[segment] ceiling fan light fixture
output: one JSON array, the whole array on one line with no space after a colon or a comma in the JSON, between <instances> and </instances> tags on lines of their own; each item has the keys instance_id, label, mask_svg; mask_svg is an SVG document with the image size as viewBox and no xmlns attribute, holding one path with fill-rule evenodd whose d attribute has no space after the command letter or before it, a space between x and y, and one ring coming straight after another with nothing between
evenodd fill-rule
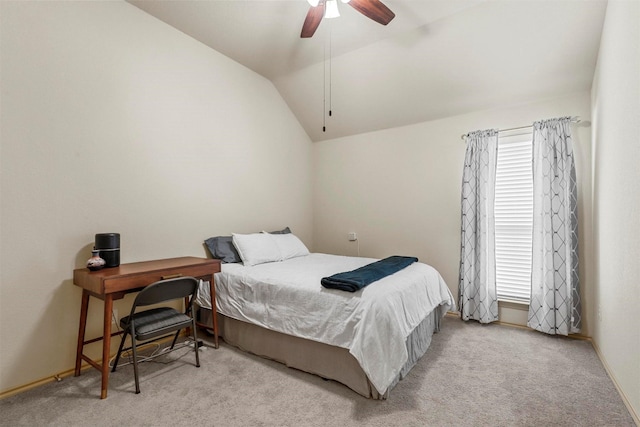
<instances>
[{"instance_id":1,"label":"ceiling fan light fixture","mask_svg":"<svg viewBox=\"0 0 640 427\"><path fill-rule=\"evenodd\" d=\"M340 16L337 0L306 0L312 5L309 9L305 18L300 35L301 38L311 38L324 18L335 18ZM344 3L347 3L358 12L368 18L382 25L387 25L390 21L394 19L395 15L388 7L383 4L381 0L340 0ZM312 6L317 3L317 6Z\"/></svg>"},{"instance_id":2,"label":"ceiling fan light fixture","mask_svg":"<svg viewBox=\"0 0 640 427\"><path fill-rule=\"evenodd\" d=\"M307 0L309 4L311 7L315 7L318 6L319 2L319 0Z\"/></svg>"},{"instance_id":3,"label":"ceiling fan light fixture","mask_svg":"<svg viewBox=\"0 0 640 427\"><path fill-rule=\"evenodd\" d=\"M325 4L325 13L324 17L328 19L335 18L339 17L340 16L337 3L337 0L327 0Z\"/></svg>"}]
</instances>

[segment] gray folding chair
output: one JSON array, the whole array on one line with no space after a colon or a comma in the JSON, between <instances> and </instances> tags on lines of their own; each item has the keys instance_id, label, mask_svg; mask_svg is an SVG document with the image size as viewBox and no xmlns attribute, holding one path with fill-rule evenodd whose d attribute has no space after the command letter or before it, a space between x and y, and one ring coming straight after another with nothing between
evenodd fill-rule
<instances>
[{"instance_id":1,"label":"gray folding chair","mask_svg":"<svg viewBox=\"0 0 640 427\"><path fill-rule=\"evenodd\" d=\"M200 367L195 318L192 309L198 287L198 281L192 277L180 277L156 282L144 288L135 298L130 314L120 320L120 325L124 332L113 366L112 373L116 370L122 351L127 349L132 351L135 378L136 394L140 393L137 350L137 341L151 342L166 337L175 332L170 349L173 350L181 330L187 328L191 328L196 361L196 367ZM142 311L136 313L136 308L184 298L188 298L184 314L170 307L160 307ZM130 348L123 349L125 341L130 334L132 344Z\"/></svg>"}]
</instances>

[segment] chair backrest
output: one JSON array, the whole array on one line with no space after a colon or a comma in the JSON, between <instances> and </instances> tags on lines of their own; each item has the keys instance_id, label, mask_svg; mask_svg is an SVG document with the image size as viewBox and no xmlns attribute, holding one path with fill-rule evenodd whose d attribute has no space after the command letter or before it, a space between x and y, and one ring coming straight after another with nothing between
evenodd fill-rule
<instances>
[{"instance_id":1,"label":"chair backrest","mask_svg":"<svg viewBox=\"0 0 640 427\"><path fill-rule=\"evenodd\" d=\"M181 277L158 281L146 287L136 296L132 309L132 314L137 306L145 306L182 298L191 296L191 304L198 289L198 281L192 277Z\"/></svg>"}]
</instances>

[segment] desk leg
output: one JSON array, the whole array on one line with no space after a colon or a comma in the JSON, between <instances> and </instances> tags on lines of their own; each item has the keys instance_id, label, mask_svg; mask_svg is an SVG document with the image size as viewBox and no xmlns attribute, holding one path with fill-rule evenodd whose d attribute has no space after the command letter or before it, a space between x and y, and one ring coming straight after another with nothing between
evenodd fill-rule
<instances>
[{"instance_id":1,"label":"desk leg","mask_svg":"<svg viewBox=\"0 0 640 427\"><path fill-rule=\"evenodd\" d=\"M79 376L81 372L81 368L85 334L86 325L88 310L89 299L90 295L87 291L83 289L81 304L81 308L79 326L78 339L76 357L75 369L74 376Z\"/></svg>"},{"instance_id":2,"label":"desk leg","mask_svg":"<svg viewBox=\"0 0 640 427\"><path fill-rule=\"evenodd\" d=\"M113 304L113 298L112 294L106 294L104 301L104 316L103 339L102 368L102 376L101 399L105 399L107 395L109 376L110 343L111 339L111 320Z\"/></svg>"},{"instance_id":3,"label":"desk leg","mask_svg":"<svg viewBox=\"0 0 640 427\"><path fill-rule=\"evenodd\" d=\"M214 339L215 349L219 348L218 326L217 317L217 313L215 293L215 289L214 274L212 274L210 281L210 293L212 313L212 321L214 333Z\"/></svg>"}]
</instances>

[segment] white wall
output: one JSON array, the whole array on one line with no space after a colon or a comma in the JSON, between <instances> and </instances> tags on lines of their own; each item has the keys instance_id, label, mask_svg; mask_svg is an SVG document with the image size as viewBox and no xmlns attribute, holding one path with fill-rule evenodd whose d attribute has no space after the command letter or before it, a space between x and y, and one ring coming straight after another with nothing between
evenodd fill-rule
<instances>
[{"instance_id":1,"label":"white wall","mask_svg":"<svg viewBox=\"0 0 640 427\"><path fill-rule=\"evenodd\" d=\"M1 113L0 392L73 368L81 292L72 282L72 269L84 267L96 232L119 232L122 236L122 263L178 256L207 256L201 241L214 235L290 227L311 247L311 141L270 82L125 2L1 2ZM100 332L102 302L90 302L90 336ZM115 303L121 312L128 310L128 299ZM99 343L91 351L98 356Z\"/></svg>"},{"instance_id":2,"label":"white wall","mask_svg":"<svg viewBox=\"0 0 640 427\"><path fill-rule=\"evenodd\" d=\"M593 327L593 339L613 377L627 398L635 413L636 420L640 419L640 317L638 309L640 305L640 196L637 189L640 174L640 2L609 0L592 92L593 123L593 145L594 239L596 244L594 288L594 304L598 319Z\"/></svg>"},{"instance_id":3,"label":"white wall","mask_svg":"<svg viewBox=\"0 0 640 427\"><path fill-rule=\"evenodd\" d=\"M576 165L578 178L581 289L583 297L584 333L588 334L592 316L590 276L591 252L591 172L590 97L588 91L547 101L495 110L484 111L349 137L314 143L314 231L316 251L349 255L357 255L357 243L347 241L347 232L354 231L358 233L361 256L380 257L392 255L413 255L439 270L454 295L458 294L458 274L460 258L460 195L465 146L460 135L477 129L519 127L537 120L570 115L580 115L584 123L574 127ZM515 309L513 305L501 304L501 320L513 323L526 323L526 311Z\"/></svg>"}]
</instances>

